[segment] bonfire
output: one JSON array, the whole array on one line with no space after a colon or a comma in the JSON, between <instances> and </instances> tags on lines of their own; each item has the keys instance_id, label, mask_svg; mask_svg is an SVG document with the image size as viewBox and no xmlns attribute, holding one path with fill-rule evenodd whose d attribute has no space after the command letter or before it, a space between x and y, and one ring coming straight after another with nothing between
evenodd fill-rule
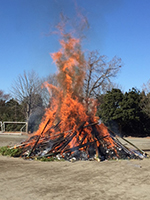
<instances>
[{"instance_id":1,"label":"bonfire","mask_svg":"<svg viewBox=\"0 0 150 200\"><path fill-rule=\"evenodd\" d=\"M57 76L58 87L44 82L44 86L47 87L51 97L49 106L46 110L45 114L39 127L38 131L27 140L23 142L19 145L12 148L21 148L21 157L30 158L40 158L44 157L49 158L53 157L62 158L69 160L73 159L78 160L87 160L96 159L100 160L126 158L140 158L139 153L133 151L122 144L118 139L118 137L103 124L96 115L97 109L97 103L95 99L90 98L86 99L84 96L83 88L86 71L86 62L83 54L81 50L80 40L74 37L70 34L61 33L63 39L60 40L61 48L58 52L51 54L52 57L58 69ZM144 153L138 149L141 155Z\"/></svg>"}]
</instances>

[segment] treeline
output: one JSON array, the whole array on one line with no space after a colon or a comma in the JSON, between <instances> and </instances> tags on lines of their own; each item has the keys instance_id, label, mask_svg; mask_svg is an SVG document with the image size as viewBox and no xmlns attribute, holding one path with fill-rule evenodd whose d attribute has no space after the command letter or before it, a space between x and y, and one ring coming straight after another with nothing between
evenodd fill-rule
<instances>
[{"instance_id":1,"label":"treeline","mask_svg":"<svg viewBox=\"0 0 150 200\"><path fill-rule=\"evenodd\" d=\"M134 88L133 88L127 92L123 93L120 89L116 89L114 87L111 91L107 91L106 94L101 96L100 101L100 105L98 108L98 114L99 116L106 125L112 130L118 134L122 136L135 136L135 137L139 136L141 137L150 136L150 109L149 111L150 105L150 93L145 93L144 91L140 92L140 91Z\"/></svg>"},{"instance_id":2,"label":"treeline","mask_svg":"<svg viewBox=\"0 0 150 200\"><path fill-rule=\"evenodd\" d=\"M100 118L103 123L104 123L112 130L116 133L122 136L130 136L141 137L150 136L150 110L149 112L150 104L150 93L145 93L143 90L142 92L134 88L124 93L119 89L112 88L111 90L106 92L105 94L99 95L98 100L98 109L97 114ZM20 121L25 122L27 118L27 107L26 109L27 104L25 102L19 103L8 95L7 95L0 91L0 121ZM41 96L37 95L34 99L34 106L32 106L32 112L30 113L29 122L28 128L29 132L33 132L37 130L40 123L45 110L46 106L43 105L43 101ZM16 131L20 129L23 125L13 124L8 124L6 128L7 131L12 131L10 130Z\"/></svg>"},{"instance_id":3,"label":"treeline","mask_svg":"<svg viewBox=\"0 0 150 200\"><path fill-rule=\"evenodd\" d=\"M13 121L20 122L25 122L25 117L23 113L23 109L22 105L20 105L17 101L16 102L13 98L8 100L9 101L5 101L8 99L3 99L5 98L1 99L0 100L0 121L4 122L7 121L11 121L15 122ZM6 127L5 127L7 131L12 130L17 131L21 129L22 125L21 124L17 125L19 124L6 124ZM2 95L2 90L1 93Z\"/></svg>"},{"instance_id":4,"label":"treeline","mask_svg":"<svg viewBox=\"0 0 150 200\"><path fill-rule=\"evenodd\" d=\"M4 93L1 89L0 92L0 121L3 122L27 122L27 112L29 111L28 106L25 101L23 101L20 103L16 100L12 98L11 98L10 94L4 94ZM28 126L28 132L32 132L31 133L37 130L39 125L41 121L41 119L44 113L45 107L43 106L43 102L40 96L35 94L34 105L32 108L32 113L31 111L30 116L27 124ZM10 123L6 123L5 126L5 131L20 131L24 124ZM23 127L25 128L21 131L26 131L26 127Z\"/></svg>"}]
</instances>

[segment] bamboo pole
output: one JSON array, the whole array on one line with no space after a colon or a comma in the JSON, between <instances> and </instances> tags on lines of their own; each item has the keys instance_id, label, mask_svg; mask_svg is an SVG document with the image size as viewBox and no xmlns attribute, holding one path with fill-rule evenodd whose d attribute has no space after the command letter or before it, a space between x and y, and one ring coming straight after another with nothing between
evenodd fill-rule
<instances>
[{"instance_id":1,"label":"bamboo pole","mask_svg":"<svg viewBox=\"0 0 150 200\"><path fill-rule=\"evenodd\" d=\"M41 133L38 137L30 152L29 151L28 157L30 157L37 144L41 137L44 132L44 130L45 130L47 126L50 121L50 118L45 125ZM52 128L52 127L51 126L51 128Z\"/></svg>"},{"instance_id":2,"label":"bamboo pole","mask_svg":"<svg viewBox=\"0 0 150 200\"><path fill-rule=\"evenodd\" d=\"M132 143L126 139L125 138L121 138L132 146L134 147L140 152L144 155L147 154L145 152Z\"/></svg>"},{"instance_id":3,"label":"bamboo pole","mask_svg":"<svg viewBox=\"0 0 150 200\"><path fill-rule=\"evenodd\" d=\"M138 151L144 155L146 155L146 153L135 145L133 143L122 137L120 138L122 139L128 143L132 146L136 148ZM117 134L108 128L109 131L113 133L116 138L116 136L119 137ZM127 148L127 147L126 146L126 148Z\"/></svg>"}]
</instances>

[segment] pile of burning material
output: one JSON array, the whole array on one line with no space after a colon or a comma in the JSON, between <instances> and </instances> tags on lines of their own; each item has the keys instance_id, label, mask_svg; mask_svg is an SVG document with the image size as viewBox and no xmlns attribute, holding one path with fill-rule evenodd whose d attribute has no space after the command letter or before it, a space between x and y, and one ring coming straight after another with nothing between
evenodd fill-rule
<instances>
[{"instance_id":1,"label":"pile of burning material","mask_svg":"<svg viewBox=\"0 0 150 200\"><path fill-rule=\"evenodd\" d=\"M19 156L30 158L52 157L63 158L67 160L75 159L78 160L89 160L97 158L100 160L111 159L140 158L139 154L129 149L122 144L113 133L108 131L107 127L103 124L98 124L98 117L96 116L97 106L95 99L85 98L83 89L86 71L86 62L82 53L80 44L80 40L72 37L71 34L65 34L61 32L62 38L63 38L60 42L62 48L57 52L52 54L52 57L58 69L57 77L58 87L47 83L44 84L47 88L50 94L50 105L47 109L37 132L26 141L14 148L21 148L22 152Z\"/></svg>"},{"instance_id":2,"label":"pile of burning material","mask_svg":"<svg viewBox=\"0 0 150 200\"><path fill-rule=\"evenodd\" d=\"M34 135L28 140L14 148L21 148L22 152L20 156L27 158L41 158L45 157L46 158L55 157L58 159L65 158L63 159L71 161L74 160L100 160L102 161L106 159L142 159L147 155L142 151L138 147L136 151L131 150L121 143L117 136L114 136L114 133L108 131L108 128L104 124L92 123L83 122L75 131L71 130L61 133L60 132L60 126L61 122L59 122L54 126L53 126L46 131L45 130L49 123L48 121L40 135Z\"/></svg>"}]
</instances>

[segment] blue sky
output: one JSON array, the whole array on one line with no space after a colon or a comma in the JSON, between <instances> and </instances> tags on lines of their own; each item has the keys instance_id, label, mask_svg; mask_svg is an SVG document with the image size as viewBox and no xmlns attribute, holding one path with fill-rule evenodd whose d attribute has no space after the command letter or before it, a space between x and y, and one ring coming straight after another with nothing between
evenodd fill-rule
<instances>
[{"instance_id":1,"label":"blue sky","mask_svg":"<svg viewBox=\"0 0 150 200\"><path fill-rule=\"evenodd\" d=\"M110 59L116 56L121 57L123 64L123 66L114 81L121 86L122 90L127 91L133 87L135 87L141 90L143 83L147 83L150 78L150 11L150 0L68 0L0 0L0 70L1 74L0 83L0 89L8 94L12 84L19 74L23 74L24 70L27 72L33 69L38 73L40 77L44 77L52 73L56 72L56 68L49 54L58 50L59 49L58 36L49 34L53 26L57 24L59 21L60 12L64 12L69 18L75 18L75 4L77 4L82 13L87 17L89 24L89 29L85 32L86 36L82 46L83 50L98 50L101 55L106 55Z\"/></svg>"}]
</instances>

